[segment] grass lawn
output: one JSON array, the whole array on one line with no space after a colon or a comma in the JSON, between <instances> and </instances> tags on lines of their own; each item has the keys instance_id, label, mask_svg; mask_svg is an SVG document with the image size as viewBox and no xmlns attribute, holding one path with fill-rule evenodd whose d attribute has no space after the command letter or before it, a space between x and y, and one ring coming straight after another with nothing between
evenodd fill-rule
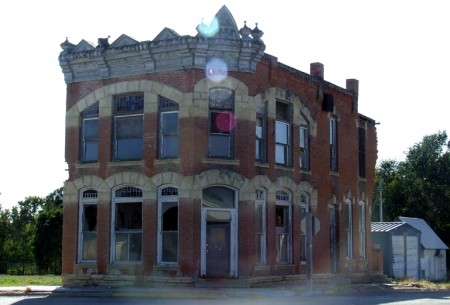
<instances>
[{"instance_id":1,"label":"grass lawn","mask_svg":"<svg viewBox=\"0 0 450 305\"><path fill-rule=\"evenodd\" d=\"M53 286L58 286L62 285L61 276L49 275L44 275L40 276L38 275L32 276L24 275L26 276L16 275L0 275L0 287L15 286L28 286L32 285Z\"/></svg>"}]
</instances>

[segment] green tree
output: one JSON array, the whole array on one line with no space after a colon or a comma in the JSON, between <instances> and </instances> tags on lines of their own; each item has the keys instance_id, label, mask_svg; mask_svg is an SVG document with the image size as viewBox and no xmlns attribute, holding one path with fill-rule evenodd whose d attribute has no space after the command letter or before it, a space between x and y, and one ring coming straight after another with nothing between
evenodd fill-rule
<instances>
[{"instance_id":1,"label":"green tree","mask_svg":"<svg viewBox=\"0 0 450 305\"><path fill-rule=\"evenodd\" d=\"M377 169L378 176L382 175L383 201L384 221L391 221L400 216L423 218L443 240L446 244L450 246L450 150L447 146L447 135L445 131L425 136L422 141L412 146L407 152L405 161L399 162L391 160L383 161ZM376 215L372 215L377 222Z\"/></svg>"},{"instance_id":2,"label":"green tree","mask_svg":"<svg viewBox=\"0 0 450 305\"><path fill-rule=\"evenodd\" d=\"M39 197L34 196L32 197L28 197L18 203L18 206L14 206L11 210L10 217L10 233L4 244L5 249L8 254L5 260L18 262L21 261L34 261L34 253L33 244L36 220L35 217L37 213L41 208L44 202L44 199Z\"/></svg>"},{"instance_id":3,"label":"green tree","mask_svg":"<svg viewBox=\"0 0 450 305\"><path fill-rule=\"evenodd\" d=\"M10 238L11 232L10 213L8 209L3 209L1 205L0 206L0 261L4 261L7 260L8 256L7 250L5 247L5 241Z\"/></svg>"},{"instance_id":4,"label":"green tree","mask_svg":"<svg viewBox=\"0 0 450 305\"><path fill-rule=\"evenodd\" d=\"M35 233L33 242L34 254L35 258L40 270L45 271L51 270L50 271L58 274L61 270L62 246L63 205L62 204L62 188L60 188L51 193L45 198L45 202L41 210L36 217L36 222Z\"/></svg>"}]
</instances>

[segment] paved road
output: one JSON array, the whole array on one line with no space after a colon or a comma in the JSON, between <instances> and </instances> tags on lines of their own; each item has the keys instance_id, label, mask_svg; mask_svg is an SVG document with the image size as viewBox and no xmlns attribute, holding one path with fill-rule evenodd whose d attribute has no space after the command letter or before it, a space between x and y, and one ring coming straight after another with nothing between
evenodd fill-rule
<instances>
[{"instance_id":1,"label":"paved road","mask_svg":"<svg viewBox=\"0 0 450 305\"><path fill-rule=\"evenodd\" d=\"M394 291L383 291L358 293L343 295L288 295L284 294L279 296L273 295L264 296L258 295L254 296L250 295L243 297L223 297L203 296L199 298L192 297L188 298L172 297L155 297L141 296L137 295L128 297L120 296L69 296L65 295L51 296L41 296L37 295L31 296L0 296L0 305L61 305L101 304L110 305L169 305L204 305L208 304L219 305L289 305L297 304L302 305L378 305L386 304L393 305L446 305L450 304L450 291L423 292L417 291L412 292Z\"/></svg>"}]
</instances>

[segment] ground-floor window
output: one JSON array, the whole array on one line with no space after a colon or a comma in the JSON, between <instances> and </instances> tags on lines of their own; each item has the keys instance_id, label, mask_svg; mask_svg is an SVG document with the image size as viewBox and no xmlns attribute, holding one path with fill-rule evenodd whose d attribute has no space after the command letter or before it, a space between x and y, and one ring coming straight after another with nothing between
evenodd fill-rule
<instances>
[{"instance_id":1,"label":"ground-floor window","mask_svg":"<svg viewBox=\"0 0 450 305\"><path fill-rule=\"evenodd\" d=\"M364 201L361 201L358 206L359 218L359 233L360 241L359 245L360 247L359 251L360 255L360 258L366 258L366 228L365 224L366 220L365 211L365 205Z\"/></svg>"},{"instance_id":2,"label":"ground-floor window","mask_svg":"<svg viewBox=\"0 0 450 305\"><path fill-rule=\"evenodd\" d=\"M97 199L98 195L97 191L90 189L82 192L81 194L79 214L79 240L78 261L81 262L91 261L95 261L97 257Z\"/></svg>"},{"instance_id":3,"label":"ground-floor window","mask_svg":"<svg viewBox=\"0 0 450 305\"><path fill-rule=\"evenodd\" d=\"M276 262L282 264L286 264L291 263L292 252L291 241L292 226L291 197L287 191L283 190L276 191L276 209L275 213L276 217Z\"/></svg>"},{"instance_id":4,"label":"ground-floor window","mask_svg":"<svg viewBox=\"0 0 450 305\"><path fill-rule=\"evenodd\" d=\"M255 224L256 246L256 263L264 266L267 262L266 255L266 192L262 189L256 189L255 212Z\"/></svg>"},{"instance_id":5,"label":"ground-floor window","mask_svg":"<svg viewBox=\"0 0 450 305\"><path fill-rule=\"evenodd\" d=\"M114 191L113 216L112 222L113 226L112 243L113 247L112 252L112 262L132 262L141 261L142 253L142 190L134 187L124 187Z\"/></svg>"},{"instance_id":6,"label":"ground-floor window","mask_svg":"<svg viewBox=\"0 0 450 305\"><path fill-rule=\"evenodd\" d=\"M345 205L345 210L346 230L346 257L351 258L353 257L353 230L352 209L352 205L350 200L346 200Z\"/></svg>"},{"instance_id":7,"label":"ground-floor window","mask_svg":"<svg viewBox=\"0 0 450 305\"><path fill-rule=\"evenodd\" d=\"M178 191L177 187L167 186L159 189L159 201L158 208L159 206L158 229L159 233L158 246L158 262L161 263L174 264L178 262L178 238L179 240L178 231Z\"/></svg>"}]
</instances>

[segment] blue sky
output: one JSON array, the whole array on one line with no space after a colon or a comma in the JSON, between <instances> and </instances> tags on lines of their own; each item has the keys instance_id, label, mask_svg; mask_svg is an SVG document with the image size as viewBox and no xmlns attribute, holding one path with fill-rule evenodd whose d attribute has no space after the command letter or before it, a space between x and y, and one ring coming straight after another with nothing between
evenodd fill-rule
<instances>
[{"instance_id":1,"label":"blue sky","mask_svg":"<svg viewBox=\"0 0 450 305\"><path fill-rule=\"evenodd\" d=\"M450 133L450 34L450 1L386 0L279 0L268 5L260 1L218 1L214 0L184 1L113 0L103 1L16 0L1 3L0 24L2 31L0 83L2 94L0 113L0 204L7 209L28 196L44 196L61 186L67 178L66 165L64 159L64 128L66 87L58 61L60 45L67 38L76 45L82 38L96 44L97 38L111 36L110 43L124 33L140 41L152 39L166 26L183 35L196 35L196 25L204 18L207 22L225 4L232 13L239 28L246 24L253 29L256 22L262 31L267 53L277 57L280 62L308 73L310 62L322 62L325 67L325 79L344 88L346 79L355 78L359 80L359 112L377 120L379 160L391 159L402 160L409 147L422 140L423 136L445 130Z\"/></svg>"}]
</instances>

